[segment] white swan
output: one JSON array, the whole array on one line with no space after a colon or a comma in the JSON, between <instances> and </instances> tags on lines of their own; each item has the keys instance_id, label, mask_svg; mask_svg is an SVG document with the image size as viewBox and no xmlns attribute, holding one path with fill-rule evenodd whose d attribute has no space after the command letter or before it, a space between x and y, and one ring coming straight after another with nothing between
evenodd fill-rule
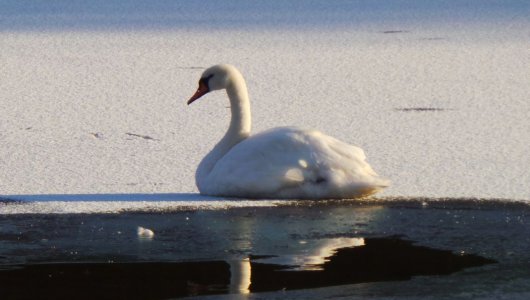
<instances>
[{"instance_id":1,"label":"white swan","mask_svg":"<svg viewBox=\"0 0 530 300\"><path fill-rule=\"evenodd\" d=\"M196 183L201 194L207 195L251 198L334 199L355 198L370 195L387 186L389 182L379 177L365 160L363 149L352 146L314 130L305 130L292 127L276 128L251 136L251 118L250 107L246 84L240 72L233 66L224 64L211 67L203 72L196 92L186 103L190 104L210 91L226 89L231 105L231 121L227 132L217 145L203 158L196 172Z\"/></svg>"}]
</instances>

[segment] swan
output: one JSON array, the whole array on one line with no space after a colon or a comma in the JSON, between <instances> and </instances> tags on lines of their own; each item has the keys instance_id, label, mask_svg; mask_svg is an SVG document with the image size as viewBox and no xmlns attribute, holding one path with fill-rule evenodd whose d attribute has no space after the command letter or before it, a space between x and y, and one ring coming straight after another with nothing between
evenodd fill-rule
<instances>
[{"instance_id":1,"label":"swan","mask_svg":"<svg viewBox=\"0 0 530 300\"><path fill-rule=\"evenodd\" d=\"M244 198L277 199L351 199L370 195L388 186L390 182L377 175L365 160L365 155L362 149L348 144L315 130L306 130L294 127L281 127L268 130L251 136L251 117L250 106L246 83L241 73L233 65L221 64L206 69L201 76L198 89L188 101L188 105L212 91L225 89L230 101L231 118L227 133L202 160L198 166L195 176L196 184L202 195Z\"/></svg>"}]
</instances>

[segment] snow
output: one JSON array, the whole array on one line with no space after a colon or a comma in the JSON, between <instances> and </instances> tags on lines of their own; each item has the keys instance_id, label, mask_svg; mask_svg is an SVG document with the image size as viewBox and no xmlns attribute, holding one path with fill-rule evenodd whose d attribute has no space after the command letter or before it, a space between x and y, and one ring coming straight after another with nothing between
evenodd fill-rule
<instances>
[{"instance_id":1,"label":"snow","mask_svg":"<svg viewBox=\"0 0 530 300\"><path fill-rule=\"evenodd\" d=\"M115 214L137 212L166 213L187 211L208 210L223 210L237 208L260 208L298 205L298 201L274 200L257 200L223 199L188 193L154 193L150 194L53 194L31 195L10 195L0 200L0 209L1 215L33 214Z\"/></svg>"},{"instance_id":2,"label":"snow","mask_svg":"<svg viewBox=\"0 0 530 300\"><path fill-rule=\"evenodd\" d=\"M530 62L529 47L530 3L526 1L341 1L315 1L270 2L244 1L159 1L106 1L86 3L82 1L0 1L0 196L31 199L36 195L89 194L97 198L98 194L151 195L177 194L177 200L194 201L195 193L194 171L200 160L223 134L228 125L228 101L223 93L213 93L188 106L184 103L195 91L202 68L219 63L235 64L246 78L252 103L254 133L278 126L291 125L317 129L364 149L373 168L393 184L380 197L477 197L530 201L530 143Z\"/></svg>"}]
</instances>

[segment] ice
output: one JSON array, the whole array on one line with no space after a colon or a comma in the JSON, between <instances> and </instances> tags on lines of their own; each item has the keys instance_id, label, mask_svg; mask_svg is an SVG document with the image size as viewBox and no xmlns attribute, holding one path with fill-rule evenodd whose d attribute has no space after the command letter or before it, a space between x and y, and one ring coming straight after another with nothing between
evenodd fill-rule
<instances>
[{"instance_id":1,"label":"ice","mask_svg":"<svg viewBox=\"0 0 530 300\"><path fill-rule=\"evenodd\" d=\"M315 128L364 149L369 162L380 175L393 181L380 197L472 197L530 201L529 113L530 109L530 56L528 52L529 1L338 1L333 4L315 0L302 2L214 1L187 2L105 1L88 3L83 1L34 2L2 1L0 5L0 194L3 198L30 195L94 195L78 203L41 202L43 212L55 209L81 210L85 202L96 200L98 194L155 194L148 205L173 205L163 200L165 194L171 193L182 199L197 192L193 175L199 161L223 134L228 124L228 103L224 94L215 92L188 107L184 104L195 90L202 68L221 62L235 64L246 77L252 103L254 132L285 125ZM123 209L112 205L100 210ZM224 199L219 199L219 205L226 208Z\"/></svg>"},{"instance_id":2,"label":"ice","mask_svg":"<svg viewBox=\"0 0 530 300\"><path fill-rule=\"evenodd\" d=\"M115 214L135 212L169 213L183 211L212 210L221 210L233 208L254 208L273 207L289 205L294 205L298 201L222 199L195 194L171 194L76 194L68 195L64 194L28 195L13 195L6 198L0 198L0 211L2 215L39 214Z\"/></svg>"}]
</instances>

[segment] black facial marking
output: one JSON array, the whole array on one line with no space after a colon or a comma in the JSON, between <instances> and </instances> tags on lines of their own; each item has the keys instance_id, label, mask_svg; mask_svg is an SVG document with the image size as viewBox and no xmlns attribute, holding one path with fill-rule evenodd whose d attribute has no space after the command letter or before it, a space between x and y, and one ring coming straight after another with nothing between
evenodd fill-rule
<instances>
[{"instance_id":1,"label":"black facial marking","mask_svg":"<svg viewBox=\"0 0 530 300\"><path fill-rule=\"evenodd\" d=\"M199 85L203 85L207 87L209 91L210 89L209 84L209 80L215 75L211 74L208 76L204 77L199 80Z\"/></svg>"},{"instance_id":2,"label":"black facial marking","mask_svg":"<svg viewBox=\"0 0 530 300\"><path fill-rule=\"evenodd\" d=\"M319 175L315 181L317 184L324 183L327 181L324 177L320 177Z\"/></svg>"}]
</instances>

